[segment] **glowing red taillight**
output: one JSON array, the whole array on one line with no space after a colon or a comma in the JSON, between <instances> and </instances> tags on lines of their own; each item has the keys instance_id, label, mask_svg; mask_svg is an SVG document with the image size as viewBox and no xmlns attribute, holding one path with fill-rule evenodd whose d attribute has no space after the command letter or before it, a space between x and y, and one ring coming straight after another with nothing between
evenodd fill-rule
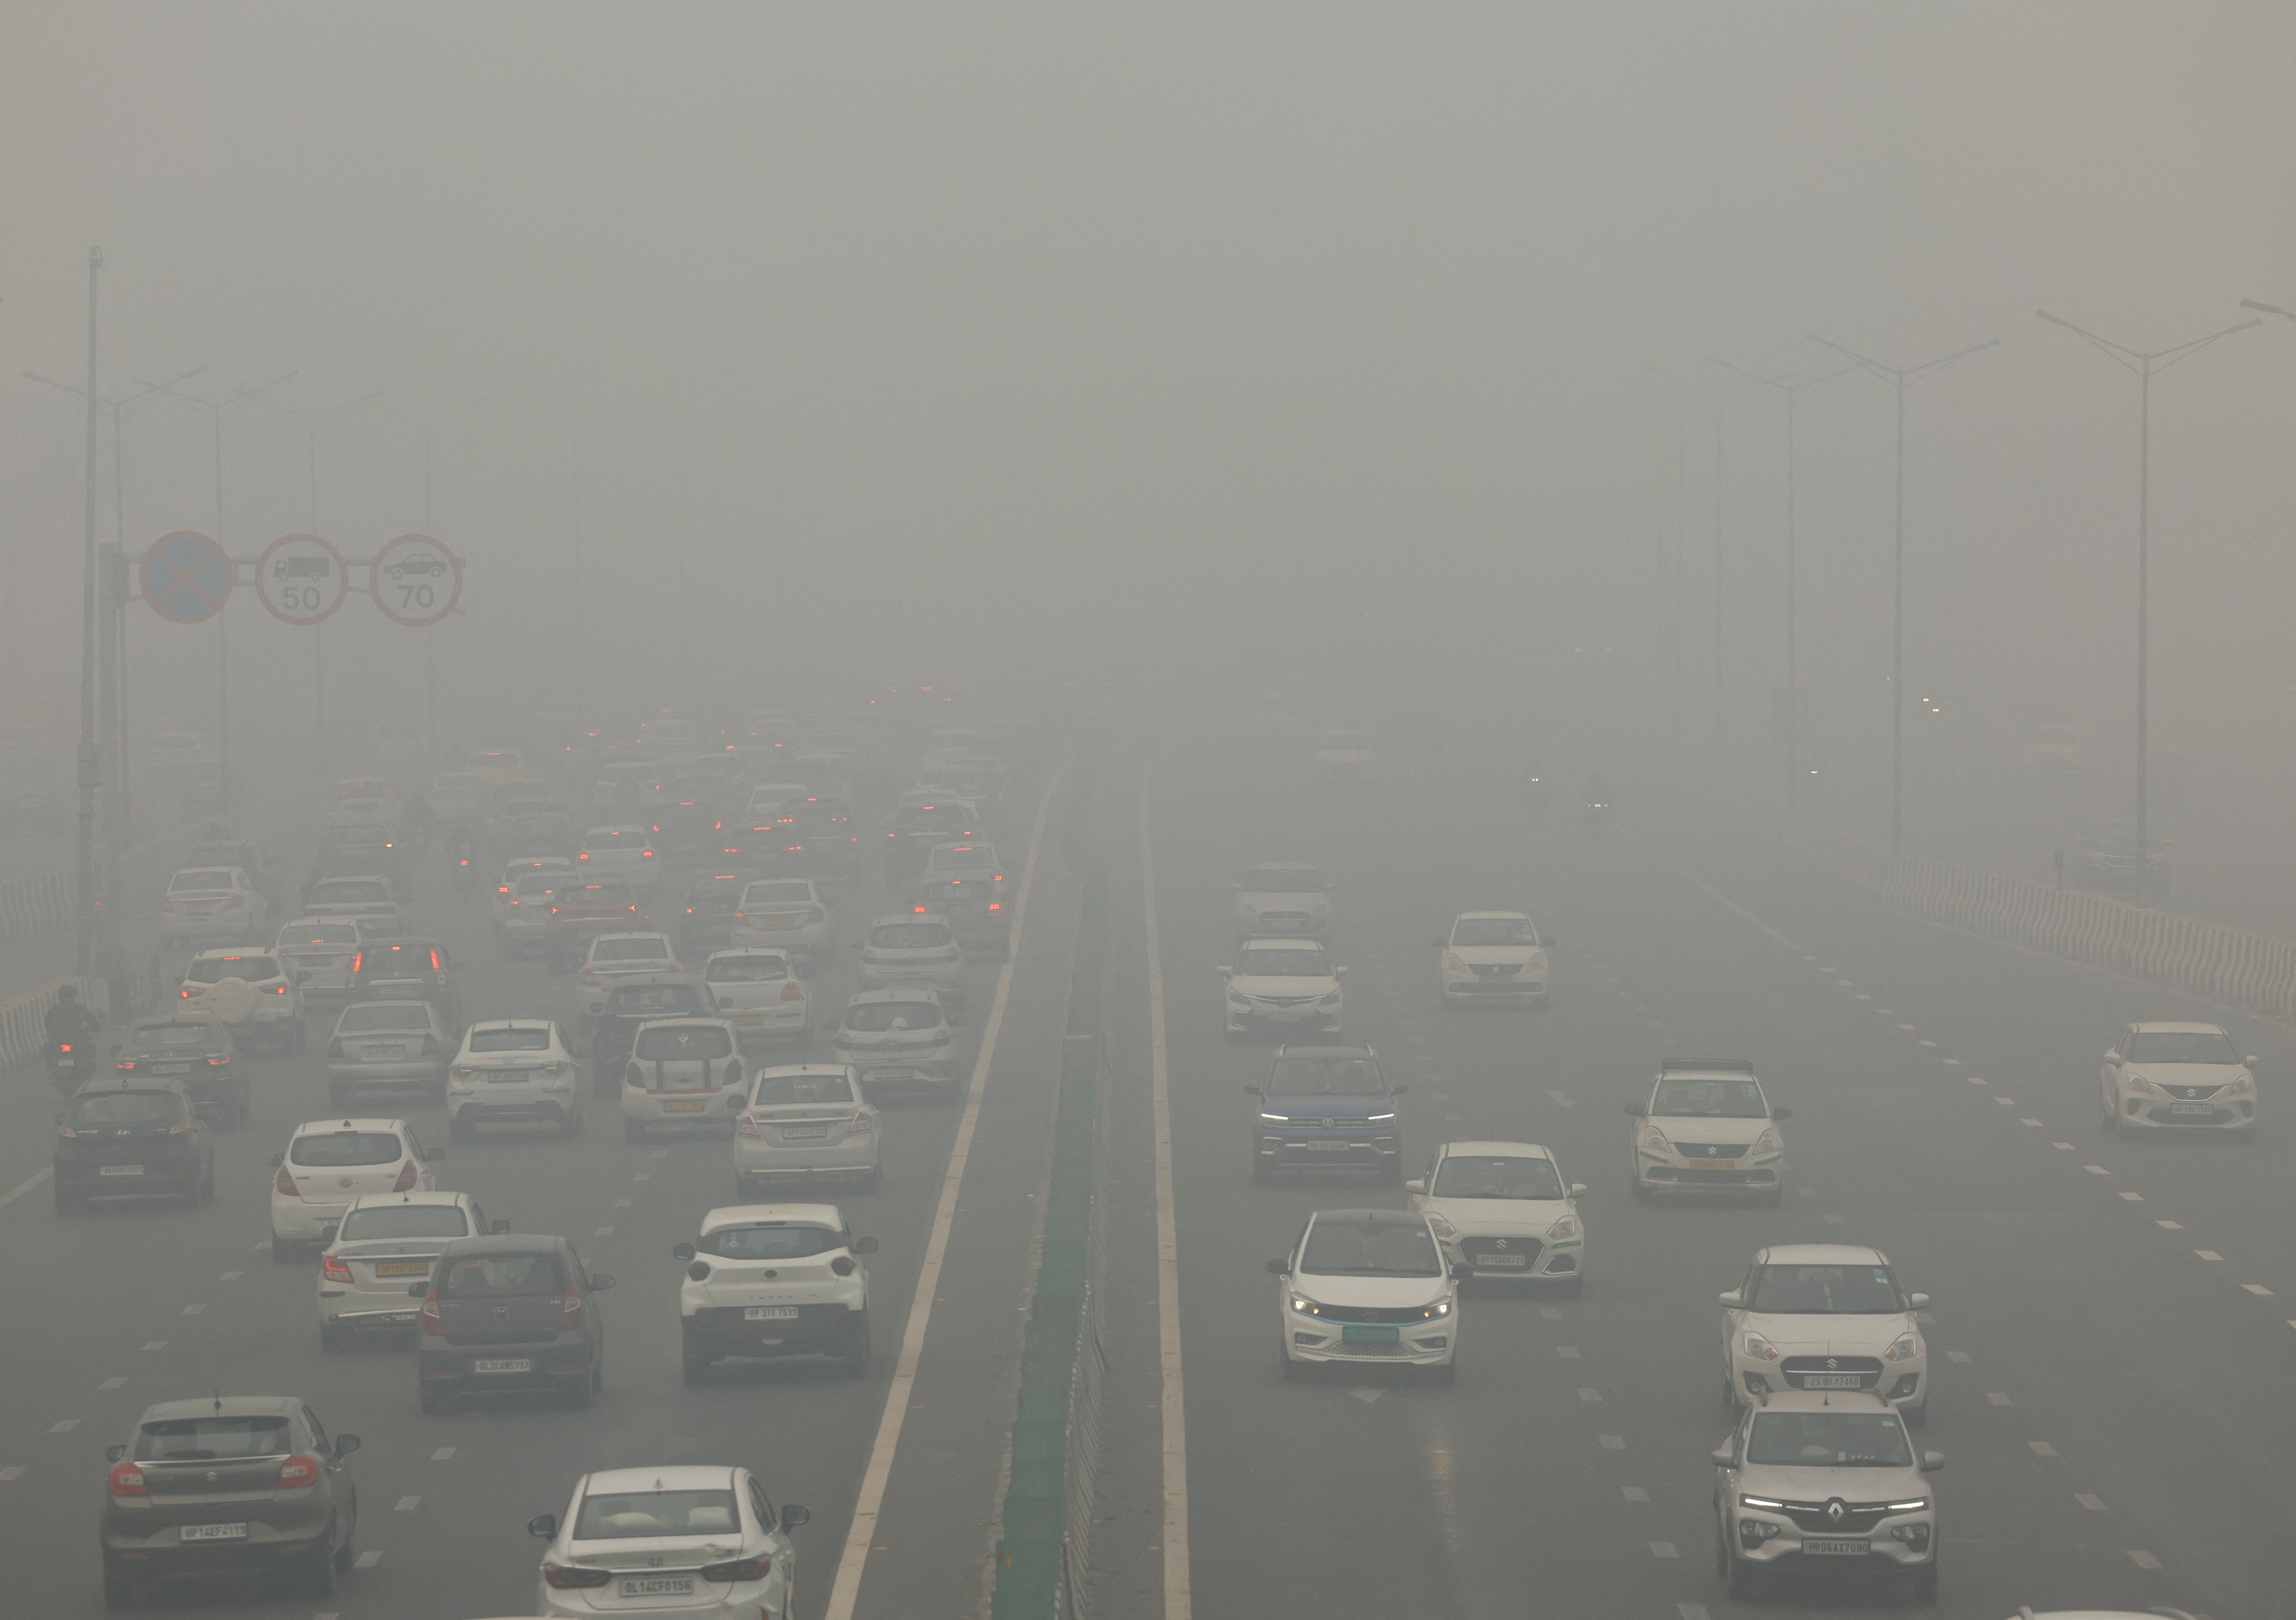
<instances>
[{"instance_id":1,"label":"glowing red taillight","mask_svg":"<svg viewBox=\"0 0 2296 1620\"><path fill-rule=\"evenodd\" d=\"M714 1582L733 1583L754 1582L765 1579L771 1567L771 1554L703 1566L699 1572L702 1579Z\"/></svg>"},{"instance_id":2,"label":"glowing red taillight","mask_svg":"<svg viewBox=\"0 0 2296 1620\"><path fill-rule=\"evenodd\" d=\"M339 1256L326 1254L322 1260L323 1279L348 1284L355 1279L347 1261Z\"/></svg>"},{"instance_id":3,"label":"glowing red taillight","mask_svg":"<svg viewBox=\"0 0 2296 1620\"><path fill-rule=\"evenodd\" d=\"M570 1283L562 1301L560 1330L563 1331L579 1325L583 1316L583 1303L574 1286Z\"/></svg>"},{"instance_id":4,"label":"glowing red taillight","mask_svg":"<svg viewBox=\"0 0 2296 1620\"><path fill-rule=\"evenodd\" d=\"M144 1475L137 1463L123 1460L111 1468L107 1486L111 1495L118 1497L139 1497L148 1495L148 1488Z\"/></svg>"},{"instance_id":5,"label":"glowing red taillight","mask_svg":"<svg viewBox=\"0 0 2296 1620\"><path fill-rule=\"evenodd\" d=\"M275 1191L282 1196L299 1197L299 1189L289 1171L283 1164L279 1168L275 1180Z\"/></svg>"},{"instance_id":6,"label":"glowing red taillight","mask_svg":"<svg viewBox=\"0 0 2296 1620\"><path fill-rule=\"evenodd\" d=\"M283 1490L311 1487L317 1483L322 1465L317 1458L308 1455L295 1455L282 1462L276 1488Z\"/></svg>"},{"instance_id":7,"label":"glowing red taillight","mask_svg":"<svg viewBox=\"0 0 2296 1620\"><path fill-rule=\"evenodd\" d=\"M400 1192L407 1192L414 1189L417 1180L417 1171L415 1163L411 1157L404 1166L391 1190Z\"/></svg>"},{"instance_id":8,"label":"glowing red taillight","mask_svg":"<svg viewBox=\"0 0 2296 1620\"><path fill-rule=\"evenodd\" d=\"M577 1589L603 1587L612 1579L612 1571L608 1569L569 1567L545 1562L543 1567L543 1574L547 1584L555 1589Z\"/></svg>"},{"instance_id":9,"label":"glowing red taillight","mask_svg":"<svg viewBox=\"0 0 2296 1620\"><path fill-rule=\"evenodd\" d=\"M800 982L791 979L785 983L779 999L784 1001L802 1000L806 995Z\"/></svg>"},{"instance_id":10,"label":"glowing red taillight","mask_svg":"<svg viewBox=\"0 0 2296 1620\"><path fill-rule=\"evenodd\" d=\"M443 1336L443 1323L440 1314L437 1290L434 1287L427 1292L419 1313L420 1330L426 1335Z\"/></svg>"}]
</instances>

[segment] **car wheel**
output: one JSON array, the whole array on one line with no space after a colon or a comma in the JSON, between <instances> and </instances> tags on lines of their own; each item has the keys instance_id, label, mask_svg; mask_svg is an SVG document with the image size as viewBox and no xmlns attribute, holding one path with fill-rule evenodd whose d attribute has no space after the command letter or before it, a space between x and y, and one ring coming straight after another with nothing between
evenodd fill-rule
<instances>
[{"instance_id":1,"label":"car wheel","mask_svg":"<svg viewBox=\"0 0 2296 1620\"><path fill-rule=\"evenodd\" d=\"M142 1599L142 1589L125 1568L107 1557L102 1565L102 1599L106 1609L119 1610L135 1607Z\"/></svg>"},{"instance_id":2,"label":"car wheel","mask_svg":"<svg viewBox=\"0 0 2296 1620\"><path fill-rule=\"evenodd\" d=\"M2108 1102L2101 1109L2100 1128L2103 1133L2109 1136L2117 1136L2120 1131L2119 1116Z\"/></svg>"},{"instance_id":3,"label":"car wheel","mask_svg":"<svg viewBox=\"0 0 2296 1620\"><path fill-rule=\"evenodd\" d=\"M865 1375L869 1364L871 1353L870 1328L866 1310L859 1314L858 1325L849 1336L848 1346L842 1357L846 1377L857 1378Z\"/></svg>"},{"instance_id":4,"label":"car wheel","mask_svg":"<svg viewBox=\"0 0 2296 1620\"><path fill-rule=\"evenodd\" d=\"M294 1257L293 1250L296 1246L291 1241L280 1238L275 1235L270 1246L271 1259L275 1264L284 1264L291 1262Z\"/></svg>"},{"instance_id":5,"label":"car wheel","mask_svg":"<svg viewBox=\"0 0 2296 1620\"><path fill-rule=\"evenodd\" d=\"M1726 1372L1722 1377L1719 1385L1720 1399L1723 1409L1726 1411L1735 1413L1739 1404L1738 1392L1729 1374Z\"/></svg>"},{"instance_id":6,"label":"car wheel","mask_svg":"<svg viewBox=\"0 0 2296 1620\"><path fill-rule=\"evenodd\" d=\"M55 1213L61 1216L70 1216L79 1213L80 1202L77 1196L58 1186L54 1190L53 1198Z\"/></svg>"},{"instance_id":7,"label":"car wheel","mask_svg":"<svg viewBox=\"0 0 2296 1620\"><path fill-rule=\"evenodd\" d=\"M336 1562L332 1551L324 1554L315 1565L306 1571L301 1584L302 1594L306 1597L323 1599L332 1598L337 1576Z\"/></svg>"},{"instance_id":8,"label":"car wheel","mask_svg":"<svg viewBox=\"0 0 2296 1620\"><path fill-rule=\"evenodd\" d=\"M1926 1395L1919 1404L1907 1405L1900 1409L1909 1427L1917 1429L1924 1429L1928 1419L1929 1399Z\"/></svg>"},{"instance_id":9,"label":"car wheel","mask_svg":"<svg viewBox=\"0 0 2296 1620\"><path fill-rule=\"evenodd\" d=\"M1640 1180L1638 1176L1630 1172L1628 1184L1629 1196L1636 1202L1647 1202L1650 1195L1647 1188Z\"/></svg>"},{"instance_id":10,"label":"car wheel","mask_svg":"<svg viewBox=\"0 0 2296 1620\"><path fill-rule=\"evenodd\" d=\"M859 1190L864 1193L873 1193L880 1189L882 1179L882 1171L880 1166L873 1165L865 1174L860 1182Z\"/></svg>"},{"instance_id":11,"label":"car wheel","mask_svg":"<svg viewBox=\"0 0 2296 1620\"><path fill-rule=\"evenodd\" d=\"M642 1144L646 1139L645 1127L641 1122L626 1117L623 1121L623 1134L626 1144Z\"/></svg>"},{"instance_id":12,"label":"car wheel","mask_svg":"<svg viewBox=\"0 0 2296 1620\"><path fill-rule=\"evenodd\" d=\"M1725 1583L1726 1595L1734 1600L1743 1601L1752 1596L1755 1583L1753 1573L1739 1560L1725 1535L1724 1556L1726 1560Z\"/></svg>"}]
</instances>

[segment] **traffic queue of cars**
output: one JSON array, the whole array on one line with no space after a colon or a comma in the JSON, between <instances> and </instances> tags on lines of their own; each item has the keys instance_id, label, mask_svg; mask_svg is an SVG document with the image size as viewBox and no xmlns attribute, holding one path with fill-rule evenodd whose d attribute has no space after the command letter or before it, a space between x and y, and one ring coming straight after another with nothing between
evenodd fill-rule
<instances>
[{"instance_id":1,"label":"traffic queue of cars","mask_svg":"<svg viewBox=\"0 0 2296 1620\"><path fill-rule=\"evenodd\" d=\"M866 1258L878 1246L813 1188L878 1188L887 1093L955 1098L970 963L961 935L1002 948L1004 876L972 806L911 859L885 852L894 902L853 944L860 984L838 1017L817 1017L810 974L840 958L829 894L862 880L857 859L815 857L824 827L859 846L847 788L825 777L787 784L742 839L664 839L655 820L594 826L562 851L531 850L553 812L496 749L435 783L429 807L472 822L500 876L492 919L507 957L543 950L564 1016L472 1005L449 940L414 928L441 900L421 876L427 839L398 813L406 797L375 777L338 785L338 811L291 921L275 925L263 880L246 866L187 868L170 885L161 914L170 944L197 945L167 1009L127 1029L105 1070L69 1098L55 1151L55 1208L74 1215L97 1199L197 1203L215 1196L215 1129L245 1124L251 1112L244 1050L301 1051L309 1017L325 1008L324 1064L308 1063L309 1103L332 1111L293 1123L272 1162L267 1221L273 1262L312 1267L317 1350L333 1353L376 1338L413 1344L416 1403L428 1414L537 1396L584 1407L606 1385L611 1277L594 1269L568 1236L520 1231L439 1178L448 1151L418 1113L443 1105L446 1140L461 1145L496 1128L580 1135L594 1104L619 1113L627 1141L701 1131L726 1139L737 1202L696 1213L693 1240L676 1246L684 1380L695 1384L725 1361L816 1356L862 1377L873 1358ZM106 1603L138 1603L178 1575L266 1572L321 1598L354 1566L358 1501L348 1460L358 1437L329 1433L300 1397L214 1393L152 1405L111 1456L101 1540ZM775 1504L745 1469L673 1468L594 1475L578 1483L567 1509L529 1526L549 1543L536 1589L540 1612L592 1614L601 1601L662 1615L783 1612L804 1508ZM659 766L623 757L547 800L583 807L611 792L617 813L657 810ZM692 759L668 780L689 835L697 804L758 802L743 774ZM960 734L937 738L938 766L1002 783L1004 769Z\"/></svg>"}]
</instances>

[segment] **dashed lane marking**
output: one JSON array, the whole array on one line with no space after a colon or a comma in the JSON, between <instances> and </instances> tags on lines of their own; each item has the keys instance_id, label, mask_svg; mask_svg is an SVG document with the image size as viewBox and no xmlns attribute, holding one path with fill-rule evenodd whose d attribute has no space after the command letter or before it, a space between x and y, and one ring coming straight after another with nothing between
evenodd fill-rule
<instances>
[{"instance_id":1,"label":"dashed lane marking","mask_svg":"<svg viewBox=\"0 0 2296 1620\"><path fill-rule=\"evenodd\" d=\"M169 1342L166 1340L154 1340L146 1342L143 1346L143 1350L147 1353L156 1352L164 1350Z\"/></svg>"},{"instance_id":2,"label":"dashed lane marking","mask_svg":"<svg viewBox=\"0 0 2296 1620\"><path fill-rule=\"evenodd\" d=\"M1577 1393L1581 1402L1600 1402L1603 1399L1601 1392L1595 1388L1579 1387Z\"/></svg>"},{"instance_id":3,"label":"dashed lane marking","mask_svg":"<svg viewBox=\"0 0 2296 1620\"><path fill-rule=\"evenodd\" d=\"M2128 1555L2139 1568L2155 1570L2161 1568L2161 1561L2150 1551L2139 1550L2128 1550Z\"/></svg>"},{"instance_id":4,"label":"dashed lane marking","mask_svg":"<svg viewBox=\"0 0 2296 1620\"><path fill-rule=\"evenodd\" d=\"M1970 1353L1959 1350L1950 1350L1946 1353L1948 1360L1952 1362L1964 1364L1971 1362Z\"/></svg>"},{"instance_id":5,"label":"dashed lane marking","mask_svg":"<svg viewBox=\"0 0 2296 1620\"><path fill-rule=\"evenodd\" d=\"M2107 1506L2101 1498L2092 1493L2077 1493L2074 1499L2079 1505L2088 1511L2104 1511Z\"/></svg>"},{"instance_id":6,"label":"dashed lane marking","mask_svg":"<svg viewBox=\"0 0 2296 1620\"><path fill-rule=\"evenodd\" d=\"M1669 1542L1653 1542L1649 1543L1652 1557L1663 1558L1674 1558L1679 1556L1675 1545Z\"/></svg>"},{"instance_id":7,"label":"dashed lane marking","mask_svg":"<svg viewBox=\"0 0 2296 1620\"><path fill-rule=\"evenodd\" d=\"M453 1446L446 1446L436 1449L431 1454L431 1461L443 1461L451 1459L455 1453L456 1448Z\"/></svg>"},{"instance_id":8,"label":"dashed lane marking","mask_svg":"<svg viewBox=\"0 0 2296 1620\"><path fill-rule=\"evenodd\" d=\"M2051 1144L2052 1147L2058 1150L2070 1151L2074 1150L2074 1145L2069 1142L2057 1141Z\"/></svg>"},{"instance_id":9,"label":"dashed lane marking","mask_svg":"<svg viewBox=\"0 0 2296 1620\"><path fill-rule=\"evenodd\" d=\"M1563 1317L1560 1308L1549 1305L1539 1306L1539 1313L1543 1320L1560 1320Z\"/></svg>"},{"instance_id":10,"label":"dashed lane marking","mask_svg":"<svg viewBox=\"0 0 2296 1620\"><path fill-rule=\"evenodd\" d=\"M2143 1195L2132 1191L2123 1190L2117 1195L2123 1200L2132 1202L2140 1202L2144 1201Z\"/></svg>"},{"instance_id":11,"label":"dashed lane marking","mask_svg":"<svg viewBox=\"0 0 2296 1620\"><path fill-rule=\"evenodd\" d=\"M237 1280L244 1274L239 1271L229 1271L219 1275L218 1281L228 1282Z\"/></svg>"},{"instance_id":12,"label":"dashed lane marking","mask_svg":"<svg viewBox=\"0 0 2296 1620\"><path fill-rule=\"evenodd\" d=\"M78 1418L69 1418L61 1419L50 1426L47 1432L53 1434L69 1433L77 1427L80 1421Z\"/></svg>"},{"instance_id":13,"label":"dashed lane marking","mask_svg":"<svg viewBox=\"0 0 2296 1620\"><path fill-rule=\"evenodd\" d=\"M2030 1450L2038 1456L2054 1457L2058 1455L2048 1443L2038 1440L2030 1440L2028 1443Z\"/></svg>"},{"instance_id":14,"label":"dashed lane marking","mask_svg":"<svg viewBox=\"0 0 2296 1620\"><path fill-rule=\"evenodd\" d=\"M412 1512L418 1507L422 1498L418 1493L400 1497L395 1506L395 1512Z\"/></svg>"},{"instance_id":15,"label":"dashed lane marking","mask_svg":"<svg viewBox=\"0 0 2296 1620\"><path fill-rule=\"evenodd\" d=\"M53 1165L44 1167L4 1193L0 1193L0 1207L4 1207L32 1190L50 1179L53 1173Z\"/></svg>"},{"instance_id":16,"label":"dashed lane marking","mask_svg":"<svg viewBox=\"0 0 2296 1620\"><path fill-rule=\"evenodd\" d=\"M203 1313L207 1307L204 1303L194 1303L184 1306L181 1313L184 1315L195 1315Z\"/></svg>"},{"instance_id":17,"label":"dashed lane marking","mask_svg":"<svg viewBox=\"0 0 2296 1620\"><path fill-rule=\"evenodd\" d=\"M1628 1502L1647 1503L1650 1499L1646 1489L1639 1486L1628 1485L1621 1487L1624 1500Z\"/></svg>"},{"instance_id":18,"label":"dashed lane marking","mask_svg":"<svg viewBox=\"0 0 2296 1620\"><path fill-rule=\"evenodd\" d=\"M1842 1224L1843 1217L1837 1213L1826 1213L1821 1216L1822 1222L1831 1224Z\"/></svg>"},{"instance_id":19,"label":"dashed lane marking","mask_svg":"<svg viewBox=\"0 0 2296 1620\"><path fill-rule=\"evenodd\" d=\"M2023 1117L2020 1122L2023 1126L2038 1128L2043 1126L2043 1122L2038 1118Z\"/></svg>"},{"instance_id":20,"label":"dashed lane marking","mask_svg":"<svg viewBox=\"0 0 2296 1620\"><path fill-rule=\"evenodd\" d=\"M376 1567L383 1556L381 1550L369 1550L358 1554L355 1561L355 1567L359 1569L371 1569Z\"/></svg>"},{"instance_id":21,"label":"dashed lane marking","mask_svg":"<svg viewBox=\"0 0 2296 1620\"><path fill-rule=\"evenodd\" d=\"M2087 1172L2107 1177L2112 1173L2103 1166L2093 1164L2084 1164L2083 1168Z\"/></svg>"},{"instance_id":22,"label":"dashed lane marking","mask_svg":"<svg viewBox=\"0 0 2296 1620\"><path fill-rule=\"evenodd\" d=\"M2254 1283L2246 1283L2240 1285L2243 1290L2259 1296L2268 1297L2273 1295L2274 1291L2266 1286Z\"/></svg>"},{"instance_id":23,"label":"dashed lane marking","mask_svg":"<svg viewBox=\"0 0 2296 1620\"><path fill-rule=\"evenodd\" d=\"M1579 1360L1579 1353L1577 1347L1567 1345L1559 1345L1555 1347L1558 1356L1562 1359Z\"/></svg>"},{"instance_id":24,"label":"dashed lane marking","mask_svg":"<svg viewBox=\"0 0 2296 1620\"><path fill-rule=\"evenodd\" d=\"M2197 1256L2206 1261L2218 1263L2223 1263L2225 1258L2218 1252L2202 1249L2194 1251Z\"/></svg>"},{"instance_id":25,"label":"dashed lane marking","mask_svg":"<svg viewBox=\"0 0 2296 1620\"><path fill-rule=\"evenodd\" d=\"M2179 1222L2170 1220L2162 1219L2156 1221L2156 1225L2161 1229L2173 1231L2184 1229Z\"/></svg>"},{"instance_id":26,"label":"dashed lane marking","mask_svg":"<svg viewBox=\"0 0 2296 1620\"><path fill-rule=\"evenodd\" d=\"M2013 1404L2010 1397L2005 1393L1988 1391L1986 1397L1990 1404L2000 1407L2006 1407Z\"/></svg>"},{"instance_id":27,"label":"dashed lane marking","mask_svg":"<svg viewBox=\"0 0 2296 1620\"><path fill-rule=\"evenodd\" d=\"M1363 1386L1350 1389L1349 1393L1356 1398L1368 1404L1376 1402L1382 1396L1384 1392L1377 1386Z\"/></svg>"},{"instance_id":28,"label":"dashed lane marking","mask_svg":"<svg viewBox=\"0 0 2296 1620\"><path fill-rule=\"evenodd\" d=\"M1626 1442L1623 1436L1605 1434L1598 1436L1601 1446L1605 1450L1622 1451L1626 1448Z\"/></svg>"},{"instance_id":29,"label":"dashed lane marking","mask_svg":"<svg viewBox=\"0 0 2296 1620\"><path fill-rule=\"evenodd\" d=\"M0 1482L8 1482L21 1476L25 1471L24 1467L12 1465L5 1468L0 1468Z\"/></svg>"},{"instance_id":30,"label":"dashed lane marking","mask_svg":"<svg viewBox=\"0 0 2296 1620\"><path fill-rule=\"evenodd\" d=\"M125 1377L115 1376L103 1380L97 1387L99 1392L113 1391L123 1387L127 1381Z\"/></svg>"}]
</instances>

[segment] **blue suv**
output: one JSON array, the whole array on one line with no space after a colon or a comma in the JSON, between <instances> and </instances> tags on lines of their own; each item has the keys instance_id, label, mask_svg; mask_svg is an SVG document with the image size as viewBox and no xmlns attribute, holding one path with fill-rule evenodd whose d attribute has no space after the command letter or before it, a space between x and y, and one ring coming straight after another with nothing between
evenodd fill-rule
<instances>
[{"instance_id":1,"label":"blue suv","mask_svg":"<svg viewBox=\"0 0 2296 1620\"><path fill-rule=\"evenodd\" d=\"M1349 1166L1372 1170L1382 1182L1399 1183L1403 1161L1397 1098L1409 1087L1389 1081L1374 1050L1364 1045L1287 1045L1276 1050L1267 1083L1243 1088L1259 1102L1252 1130L1253 1182L1265 1184L1279 1168Z\"/></svg>"}]
</instances>

